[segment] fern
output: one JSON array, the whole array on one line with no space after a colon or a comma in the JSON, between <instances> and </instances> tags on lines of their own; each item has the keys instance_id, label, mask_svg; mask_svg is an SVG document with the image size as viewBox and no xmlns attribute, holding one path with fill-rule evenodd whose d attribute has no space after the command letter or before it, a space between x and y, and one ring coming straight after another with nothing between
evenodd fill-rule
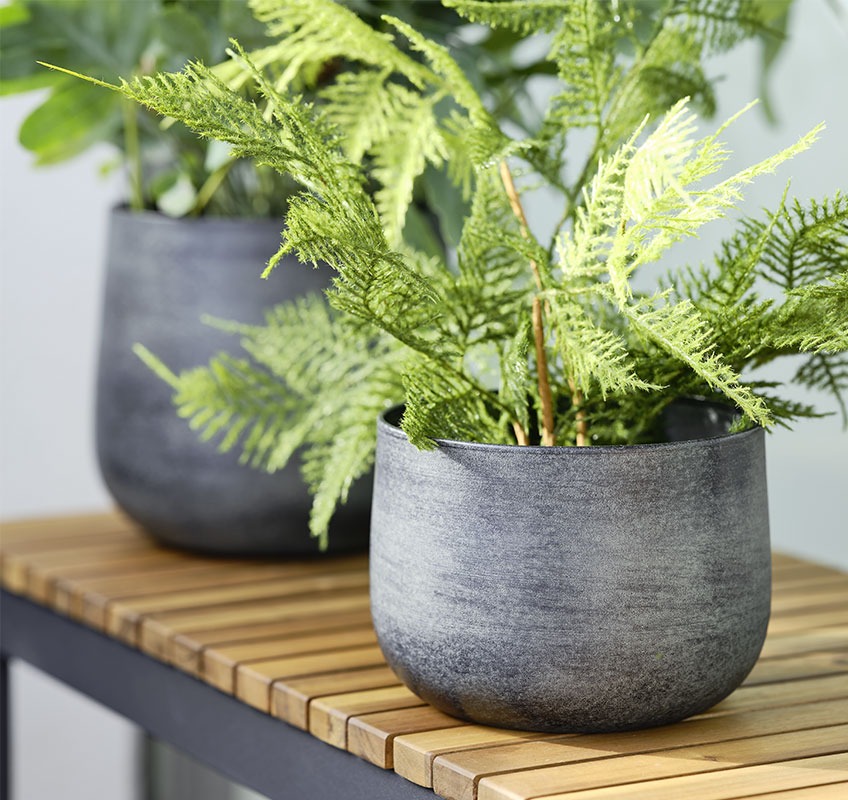
<instances>
[{"instance_id":1,"label":"fern","mask_svg":"<svg viewBox=\"0 0 848 800\"><path fill-rule=\"evenodd\" d=\"M235 71L255 84L257 102L242 100L216 72L194 64L182 73L132 80L110 88L232 146L234 154L253 158L295 178L304 190L290 202L282 244L269 269L287 252L336 271L326 307L317 298L279 308L260 326L229 326L241 339L247 357L220 356L206 367L177 376L142 350L146 362L174 387L179 411L205 436L265 469L277 469L300 447L304 452L304 473L316 498L310 528L324 538L332 511L373 460L373 417L393 403L406 403L401 425L413 444L428 449L442 437L492 443L622 444L657 440L662 410L680 396L702 395L735 405L743 426L782 424L818 413L809 406L776 397L774 383L748 373L787 355L807 354L795 382L831 392L844 413L847 384L848 204L842 195L806 205L786 199L760 219L742 220L709 267L681 267L644 294L633 288L637 272L657 262L674 244L734 210L746 185L812 145L819 127L772 157L719 179L729 157L721 129L699 140L693 107L713 104L704 58L764 30L762 7L751 0L670 0L647 15L637 2L445 0L465 19L512 31L549 36L549 62L558 84L538 131L513 139L449 51L396 18L384 18L394 33L379 33L330 0L251 0L260 18L280 41L277 51L250 56L233 47ZM422 175L443 170L469 201L456 253L423 252L403 237L422 219L415 206ZM560 191L563 213L550 244L538 241L524 211L521 195L540 183ZM297 73L328 59L359 65L321 88L314 106L291 94ZM591 143L587 162L565 166L566 143L577 130ZM759 296L761 282L780 296Z\"/></svg>"}]
</instances>

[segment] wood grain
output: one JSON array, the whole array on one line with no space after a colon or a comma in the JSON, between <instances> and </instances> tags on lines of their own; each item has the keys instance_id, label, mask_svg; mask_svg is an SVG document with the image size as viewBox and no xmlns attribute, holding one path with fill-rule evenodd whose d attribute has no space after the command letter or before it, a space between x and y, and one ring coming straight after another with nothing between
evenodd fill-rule
<instances>
[{"instance_id":1,"label":"wood grain","mask_svg":"<svg viewBox=\"0 0 848 800\"><path fill-rule=\"evenodd\" d=\"M240 665L236 670L235 681L235 695L246 703L263 711L270 712L270 688L275 681L290 678L317 675L364 667L379 666L385 663L380 648L374 644L323 653L280 658Z\"/></svg>"},{"instance_id":2,"label":"wood grain","mask_svg":"<svg viewBox=\"0 0 848 800\"><path fill-rule=\"evenodd\" d=\"M306 731L309 727L311 705L316 699L330 695L379 688L400 686L400 681L388 666L382 665L377 667L359 669L293 679L277 680L272 686L272 710L273 715Z\"/></svg>"},{"instance_id":3,"label":"wood grain","mask_svg":"<svg viewBox=\"0 0 848 800\"><path fill-rule=\"evenodd\" d=\"M371 624L370 608L362 608L354 611L337 612L324 616L312 616L278 620L250 625L240 625L178 634L171 640L167 659L169 663L194 675L201 676L203 654L210 648L215 649L230 645L251 644L303 634L346 630L350 628Z\"/></svg>"},{"instance_id":4,"label":"wood grain","mask_svg":"<svg viewBox=\"0 0 848 800\"><path fill-rule=\"evenodd\" d=\"M136 638L128 643L137 645L148 654L166 661L171 650L170 643L173 638L182 633L193 633L225 627L245 626L263 623L270 623L296 618L318 617L370 608L370 599L367 591L349 591L345 592L325 592L318 596L296 597L280 601L265 601L157 615L152 615L142 620ZM129 634L136 634L135 629L129 628Z\"/></svg>"},{"instance_id":5,"label":"wood grain","mask_svg":"<svg viewBox=\"0 0 848 800\"><path fill-rule=\"evenodd\" d=\"M403 685L387 687L333 695L314 700L310 705L309 730L314 736L341 749L346 749L348 741L348 722L352 717L379 712L427 705Z\"/></svg>"},{"instance_id":6,"label":"wood grain","mask_svg":"<svg viewBox=\"0 0 848 800\"><path fill-rule=\"evenodd\" d=\"M396 736L429 730L450 728L464 725L462 721L449 716L429 706L424 707L395 710L363 715L349 719L348 730L348 751L384 769L390 769L393 765L393 741Z\"/></svg>"},{"instance_id":7,"label":"wood grain","mask_svg":"<svg viewBox=\"0 0 848 800\"><path fill-rule=\"evenodd\" d=\"M236 672L238 668L256 663L274 663L299 655L338 651L345 652L348 648L367 645L376 646L376 633L370 625L322 633L311 633L296 637L285 637L264 640L225 647L209 648L204 652L200 677L220 690L230 693L236 692Z\"/></svg>"}]
</instances>

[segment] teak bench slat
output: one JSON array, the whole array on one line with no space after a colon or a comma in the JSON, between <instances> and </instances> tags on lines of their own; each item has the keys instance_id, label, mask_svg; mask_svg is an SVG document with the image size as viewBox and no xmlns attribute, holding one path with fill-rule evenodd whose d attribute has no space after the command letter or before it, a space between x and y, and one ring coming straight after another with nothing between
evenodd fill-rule
<instances>
[{"instance_id":1,"label":"teak bench slat","mask_svg":"<svg viewBox=\"0 0 848 800\"><path fill-rule=\"evenodd\" d=\"M416 697L385 664L371 625L366 556L280 560L207 559L158 547L117 513L5 523L0 534L2 587L122 642L325 742L452 800L583 800L696 797L700 800L740 800L747 797L813 800L848 797L848 574L785 554L774 554L772 618L760 660L739 690L704 714L665 728L616 734L556 735L488 728L450 717Z\"/></svg>"}]
</instances>

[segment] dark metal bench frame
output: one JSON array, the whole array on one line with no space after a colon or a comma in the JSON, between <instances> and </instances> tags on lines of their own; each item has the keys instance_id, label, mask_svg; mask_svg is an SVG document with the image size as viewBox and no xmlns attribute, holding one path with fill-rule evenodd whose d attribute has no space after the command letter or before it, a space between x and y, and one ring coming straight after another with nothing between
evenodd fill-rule
<instances>
[{"instance_id":1,"label":"dark metal bench frame","mask_svg":"<svg viewBox=\"0 0 848 800\"><path fill-rule=\"evenodd\" d=\"M236 782L276 800L434 800L434 793L321 741L135 649L19 596L3 591L0 595L0 758L0 800L10 800L9 727L9 659L19 658L130 720L152 736L169 743Z\"/></svg>"}]
</instances>

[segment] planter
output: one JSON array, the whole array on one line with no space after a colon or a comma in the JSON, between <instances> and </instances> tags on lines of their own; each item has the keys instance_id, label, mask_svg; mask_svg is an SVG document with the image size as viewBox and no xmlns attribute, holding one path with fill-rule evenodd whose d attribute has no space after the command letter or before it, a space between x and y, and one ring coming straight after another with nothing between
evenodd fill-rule
<instances>
[{"instance_id":1,"label":"planter","mask_svg":"<svg viewBox=\"0 0 848 800\"><path fill-rule=\"evenodd\" d=\"M758 658L770 614L770 560L763 429L725 435L732 417L728 409L695 401L676 405L667 416L669 443L623 447L516 447L444 441L432 452L416 451L396 424L397 410L380 419L371 536L372 611L379 641L388 663L415 693L447 713L483 724L551 732L605 732L668 724L705 710L730 694L744 679Z\"/></svg>"},{"instance_id":2,"label":"planter","mask_svg":"<svg viewBox=\"0 0 848 800\"><path fill-rule=\"evenodd\" d=\"M238 350L237 339L201 323L202 314L246 322L262 322L264 310L273 304L327 286L328 275L296 264L281 264L266 282L259 277L264 264L279 246L281 221L217 219L175 220L156 214L115 210L110 221L102 331L97 382L96 440L98 461L104 481L117 504L153 536L167 545L220 554L299 554L317 552L317 541L309 537L307 523L311 501L295 462L272 476L239 464L237 453L219 454L213 444L201 442L174 410L170 388L148 370L130 350L136 342L142 343L176 371L202 364L220 350ZM362 549L367 546L369 487L364 487L338 512L329 545L335 551Z\"/></svg>"}]
</instances>

